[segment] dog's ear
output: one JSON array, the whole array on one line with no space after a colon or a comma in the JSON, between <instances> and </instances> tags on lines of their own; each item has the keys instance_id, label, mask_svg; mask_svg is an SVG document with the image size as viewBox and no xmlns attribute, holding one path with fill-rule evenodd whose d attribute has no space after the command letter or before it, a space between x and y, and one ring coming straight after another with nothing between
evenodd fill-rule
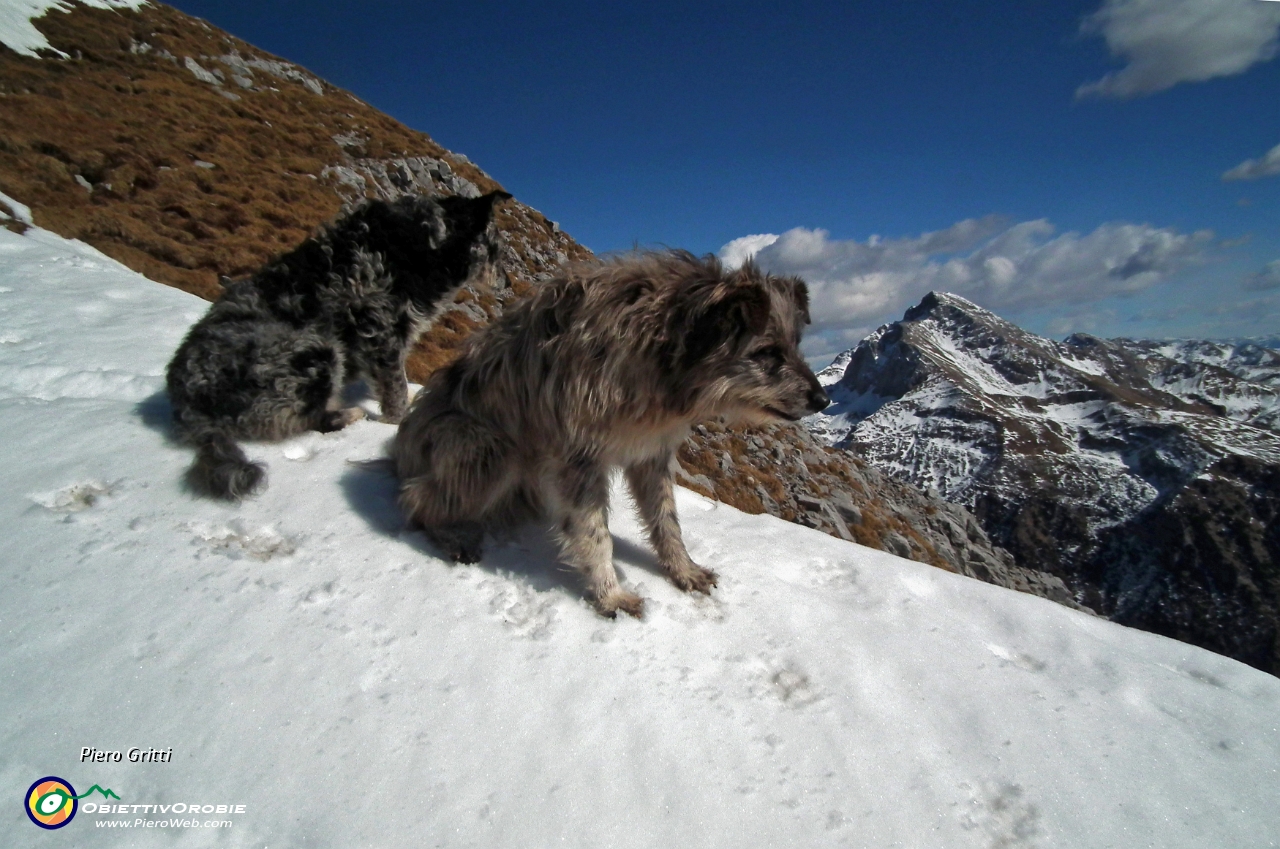
<instances>
[{"instance_id":1,"label":"dog's ear","mask_svg":"<svg viewBox=\"0 0 1280 849\"><path fill-rule=\"evenodd\" d=\"M790 287L800 315L803 320L803 325L811 324L810 303L809 294L807 284L801 279L797 277L792 277L787 279L787 281Z\"/></svg>"},{"instance_id":2,"label":"dog's ear","mask_svg":"<svg viewBox=\"0 0 1280 849\"><path fill-rule=\"evenodd\" d=\"M432 248L438 248L450 235L470 241L480 237L489 226L493 215L494 208L498 202L513 197L503 190L496 190L487 194L471 198L460 196L450 196L441 200L442 210L438 220L439 227L438 240L431 243Z\"/></svg>"},{"instance_id":3,"label":"dog's ear","mask_svg":"<svg viewBox=\"0 0 1280 849\"><path fill-rule=\"evenodd\" d=\"M752 281L733 284L722 283L710 294L704 307L693 314L685 350L686 361L695 362L723 344L735 344L751 336L762 334L766 330L772 305L768 291L759 282Z\"/></svg>"},{"instance_id":4,"label":"dog's ear","mask_svg":"<svg viewBox=\"0 0 1280 849\"><path fill-rule=\"evenodd\" d=\"M494 190L481 198L486 201L484 208L483 220L486 228L493 221L495 209L498 203L507 200L512 199L514 195L502 190Z\"/></svg>"},{"instance_id":5,"label":"dog's ear","mask_svg":"<svg viewBox=\"0 0 1280 849\"><path fill-rule=\"evenodd\" d=\"M475 199L475 204L478 211L477 218L482 230L487 225L492 217L494 209L498 203L504 200L510 199L514 196L504 190L496 190Z\"/></svg>"}]
</instances>

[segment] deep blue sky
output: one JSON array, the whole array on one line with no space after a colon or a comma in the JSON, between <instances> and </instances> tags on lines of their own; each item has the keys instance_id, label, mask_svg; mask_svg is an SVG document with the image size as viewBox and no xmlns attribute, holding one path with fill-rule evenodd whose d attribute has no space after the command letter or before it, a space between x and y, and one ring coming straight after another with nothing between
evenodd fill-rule
<instances>
[{"instance_id":1,"label":"deep blue sky","mask_svg":"<svg viewBox=\"0 0 1280 849\"><path fill-rule=\"evenodd\" d=\"M1280 254L1280 177L1223 183L1221 173L1280 144L1280 61L1261 62L1237 74L1126 99L1074 97L1077 88L1123 66L1100 36L1081 34L1081 24L1104 0L1002 0L688 3L296 2L181 0L173 5L313 71L472 160L596 252L663 243L706 253L742 235L821 227L835 240L912 237L992 213L1016 222L1045 218L1061 231L1089 232L1111 221L1190 232L1211 228L1216 238L1208 263L1192 273L1198 297L1210 297L1209 276L1231 290ZM1183 322L1154 322L1132 336L1195 330ZM1123 306L1094 330L1125 333ZM1038 318L1023 308L1022 317L1045 332L1055 305ZM1274 314L1236 329L1265 334ZM1222 249L1218 243L1245 237L1246 244Z\"/></svg>"}]
</instances>

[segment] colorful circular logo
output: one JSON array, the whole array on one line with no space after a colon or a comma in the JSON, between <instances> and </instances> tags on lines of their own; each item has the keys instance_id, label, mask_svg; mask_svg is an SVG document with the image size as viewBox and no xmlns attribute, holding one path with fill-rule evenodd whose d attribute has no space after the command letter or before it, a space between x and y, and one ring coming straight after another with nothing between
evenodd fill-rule
<instances>
[{"instance_id":1,"label":"colorful circular logo","mask_svg":"<svg viewBox=\"0 0 1280 849\"><path fill-rule=\"evenodd\" d=\"M75 791L67 781L54 776L49 776L38 780L31 785L26 795L25 809L32 822L45 829L56 829L67 825L74 817L78 809Z\"/></svg>"}]
</instances>

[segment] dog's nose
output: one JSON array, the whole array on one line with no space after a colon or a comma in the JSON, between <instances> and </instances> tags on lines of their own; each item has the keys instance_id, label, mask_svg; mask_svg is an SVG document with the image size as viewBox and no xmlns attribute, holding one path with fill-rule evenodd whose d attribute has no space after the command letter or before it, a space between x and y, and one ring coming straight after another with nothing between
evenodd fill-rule
<instances>
[{"instance_id":1,"label":"dog's nose","mask_svg":"<svg viewBox=\"0 0 1280 849\"><path fill-rule=\"evenodd\" d=\"M819 386L811 390L809 393L808 401L810 410L815 413L823 410L829 405L830 401L828 396L822 388Z\"/></svg>"}]
</instances>

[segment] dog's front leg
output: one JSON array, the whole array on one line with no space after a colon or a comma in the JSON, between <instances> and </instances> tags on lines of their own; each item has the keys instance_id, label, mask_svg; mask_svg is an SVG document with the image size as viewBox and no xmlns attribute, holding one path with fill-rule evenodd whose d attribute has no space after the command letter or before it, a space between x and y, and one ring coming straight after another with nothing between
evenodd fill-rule
<instances>
[{"instance_id":1,"label":"dog's front leg","mask_svg":"<svg viewBox=\"0 0 1280 849\"><path fill-rule=\"evenodd\" d=\"M582 573L599 612L611 618L620 610L638 618L643 615L643 599L634 593L621 589L613 563L612 538L607 525L608 499L608 482L605 470L592 460L581 459L567 464L560 473L557 486L562 516L559 523L558 534L562 557L570 565Z\"/></svg>"},{"instance_id":2,"label":"dog's front leg","mask_svg":"<svg viewBox=\"0 0 1280 849\"><path fill-rule=\"evenodd\" d=\"M692 561L684 544L674 502L672 465L674 458L672 454L665 454L634 464L626 469L628 484L661 565L673 583L682 590L708 593L718 583L716 574Z\"/></svg>"},{"instance_id":3,"label":"dog's front leg","mask_svg":"<svg viewBox=\"0 0 1280 849\"><path fill-rule=\"evenodd\" d=\"M375 384L381 410L380 421L391 424L398 424L406 415L408 404L408 390L402 357L394 362L379 364L372 377Z\"/></svg>"}]
</instances>

